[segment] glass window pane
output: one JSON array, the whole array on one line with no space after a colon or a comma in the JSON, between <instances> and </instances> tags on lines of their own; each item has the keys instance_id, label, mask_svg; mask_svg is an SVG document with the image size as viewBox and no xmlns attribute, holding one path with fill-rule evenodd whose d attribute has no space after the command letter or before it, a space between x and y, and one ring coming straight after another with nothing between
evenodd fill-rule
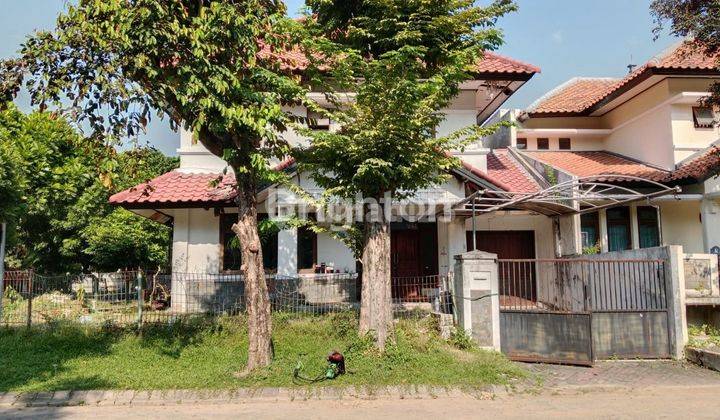
<instances>
[{"instance_id":1,"label":"glass window pane","mask_svg":"<svg viewBox=\"0 0 720 420\"><path fill-rule=\"evenodd\" d=\"M658 223L658 214L656 208L648 206L637 207L639 242L640 249L641 248L655 247L660 245L660 239Z\"/></svg>"},{"instance_id":2,"label":"glass window pane","mask_svg":"<svg viewBox=\"0 0 720 420\"><path fill-rule=\"evenodd\" d=\"M630 222L630 213L628 207L618 207L616 208L608 209L606 213L607 219L608 241L608 251L617 251L631 249Z\"/></svg>"},{"instance_id":3,"label":"glass window pane","mask_svg":"<svg viewBox=\"0 0 720 420\"><path fill-rule=\"evenodd\" d=\"M599 241L599 222L598 213L588 213L581 215L581 225L582 247L587 248L593 247L597 245Z\"/></svg>"}]
</instances>

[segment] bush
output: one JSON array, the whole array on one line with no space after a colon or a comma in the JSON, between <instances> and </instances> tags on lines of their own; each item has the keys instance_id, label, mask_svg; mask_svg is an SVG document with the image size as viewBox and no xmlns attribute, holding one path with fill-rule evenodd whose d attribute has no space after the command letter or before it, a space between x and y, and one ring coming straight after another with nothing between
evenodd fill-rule
<instances>
[{"instance_id":1,"label":"bush","mask_svg":"<svg viewBox=\"0 0 720 420\"><path fill-rule=\"evenodd\" d=\"M475 347L475 343L472 338L465 330L461 328L455 327L452 331L450 337L448 341L452 346L461 350L467 350L471 349Z\"/></svg>"}]
</instances>

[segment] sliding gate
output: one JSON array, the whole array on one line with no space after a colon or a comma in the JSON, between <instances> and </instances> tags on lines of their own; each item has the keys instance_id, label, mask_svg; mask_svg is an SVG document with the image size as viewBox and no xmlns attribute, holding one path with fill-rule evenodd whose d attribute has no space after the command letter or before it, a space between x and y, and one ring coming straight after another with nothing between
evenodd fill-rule
<instances>
[{"instance_id":1,"label":"sliding gate","mask_svg":"<svg viewBox=\"0 0 720 420\"><path fill-rule=\"evenodd\" d=\"M512 360L588 365L599 359L618 358L670 358L669 322L664 260L541 259L499 260L501 349Z\"/></svg>"}]
</instances>

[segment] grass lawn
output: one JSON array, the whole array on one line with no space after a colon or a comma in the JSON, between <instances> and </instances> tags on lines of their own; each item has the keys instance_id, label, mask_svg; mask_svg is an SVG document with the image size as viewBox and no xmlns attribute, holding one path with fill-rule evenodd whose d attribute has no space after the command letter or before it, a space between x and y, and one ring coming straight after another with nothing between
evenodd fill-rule
<instances>
[{"instance_id":1,"label":"grass lawn","mask_svg":"<svg viewBox=\"0 0 720 420\"><path fill-rule=\"evenodd\" d=\"M247 335L243 317L229 317L213 321L197 320L190 323L145 327L141 333L125 329L85 327L74 324L61 324L30 330L24 328L0 330L0 391L20 391L100 389L157 389L230 388L250 386L294 386L292 372L299 358L304 361L304 375L314 377L324 371L326 354L335 349L344 352L349 373L334 380L314 384L325 386L360 385L365 386L426 384L474 387L489 384L509 384L525 376L525 372L500 354L474 349L460 350L439 337L428 320L399 321L396 331L396 342L382 355L376 353L365 338L358 337L354 313L344 313L317 317L293 318L275 314L274 319L275 358L271 367L240 379L233 374L242 370L247 356Z\"/></svg>"}]
</instances>

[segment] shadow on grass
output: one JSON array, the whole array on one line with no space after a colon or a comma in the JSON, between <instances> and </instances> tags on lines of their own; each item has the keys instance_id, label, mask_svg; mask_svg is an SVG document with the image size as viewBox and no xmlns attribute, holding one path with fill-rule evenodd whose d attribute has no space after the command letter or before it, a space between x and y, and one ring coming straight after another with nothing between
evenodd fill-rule
<instances>
[{"instance_id":1,"label":"shadow on grass","mask_svg":"<svg viewBox=\"0 0 720 420\"><path fill-rule=\"evenodd\" d=\"M221 328L212 318L197 317L186 321L180 321L167 324L150 324L143 327L139 333L142 348L154 350L163 356L178 359L182 356L183 351L189 347L201 346L208 332L215 332Z\"/></svg>"},{"instance_id":2,"label":"shadow on grass","mask_svg":"<svg viewBox=\"0 0 720 420\"><path fill-rule=\"evenodd\" d=\"M99 356L107 353L115 338L112 334L108 334L97 329L91 330L81 326L62 325L53 327L13 328L0 328L0 364L3 372L0 376L0 391L41 388L50 390L69 389L108 388L114 385L94 376L75 378L70 381L59 378L66 370L67 362L74 359L86 357Z\"/></svg>"}]
</instances>

